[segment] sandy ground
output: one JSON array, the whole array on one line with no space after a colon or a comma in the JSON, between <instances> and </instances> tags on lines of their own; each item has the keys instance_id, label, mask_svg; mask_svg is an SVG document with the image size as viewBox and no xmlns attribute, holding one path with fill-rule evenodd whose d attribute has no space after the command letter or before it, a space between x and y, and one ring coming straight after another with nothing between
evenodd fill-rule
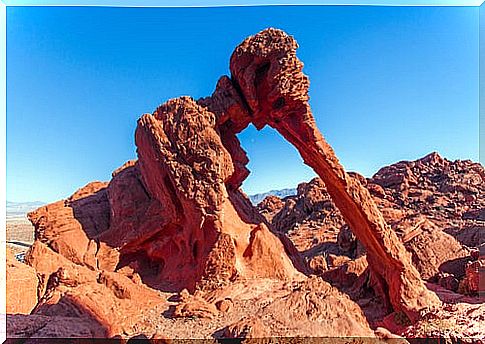
<instances>
[{"instance_id":1,"label":"sandy ground","mask_svg":"<svg viewBox=\"0 0 485 344\"><path fill-rule=\"evenodd\" d=\"M34 228L30 222L26 218L20 217L7 217L6 226L6 235L7 247L11 248L14 254L25 253L34 241Z\"/></svg>"}]
</instances>

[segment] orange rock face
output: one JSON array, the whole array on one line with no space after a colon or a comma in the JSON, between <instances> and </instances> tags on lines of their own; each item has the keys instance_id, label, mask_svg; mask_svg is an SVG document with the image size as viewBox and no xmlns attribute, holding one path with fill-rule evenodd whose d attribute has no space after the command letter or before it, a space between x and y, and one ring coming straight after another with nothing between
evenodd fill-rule
<instances>
[{"instance_id":1,"label":"orange rock face","mask_svg":"<svg viewBox=\"0 0 485 344\"><path fill-rule=\"evenodd\" d=\"M7 250L6 275L6 312L9 314L28 314L33 310L37 303L37 290L38 282L36 273L34 269L26 265L19 262L14 258L13 253Z\"/></svg>"},{"instance_id":2,"label":"orange rock face","mask_svg":"<svg viewBox=\"0 0 485 344\"><path fill-rule=\"evenodd\" d=\"M159 271L159 277L179 287L194 289L197 282L202 281L206 284L226 283L237 276L249 278L258 277L275 277L285 279L293 279L299 274L285 253L283 244L268 229L261 218L238 188L240 184L238 168L233 162L233 157L242 152L235 136L230 140L219 134L216 116L190 98L182 97L163 104L153 115L144 115L139 121L136 133L140 170L149 195L163 205L161 216L165 222L157 235L150 238L149 244L157 249L142 249L150 254L150 258L164 268ZM227 149L224 141L232 143Z\"/></svg>"},{"instance_id":3,"label":"orange rock face","mask_svg":"<svg viewBox=\"0 0 485 344\"><path fill-rule=\"evenodd\" d=\"M99 233L107 229L109 222L109 210L108 201L106 195L106 187L107 183L93 182L80 189L67 200L62 200L40 208L28 215L29 219L33 224L35 228L35 239L46 244L53 250L77 264L93 265L95 260L94 256L95 250L90 240Z\"/></svg>"},{"instance_id":4,"label":"orange rock face","mask_svg":"<svg viewBox=\"0 0 485 344\"><path fill-rule=\"evenodd\" d=\"M132 332L136 324L144 314L158 305L163 305L166 301L155 291L148 288L132 275L130 276L123 271L117 273L104 270L93 270L88 266L77 264L57 253L41 242L36 241L26 257L26 262L35 269L39 277L39 284L37 288L40 297L32 313L38 315L42 315L55 317L59 316L69 318L74 322L89 323L96 336L109 337L119 334ZM70 337L67 332L64 337Z\"/></svg>"},{"instance_id":5,"label":"orange rock face","mask_svg":"<svg viewBox=\"0 0 485 344\"><path fill-rule=\"evenodd\" d=\"M354 173L348 174L355 176L369 191L386 221L396 233L412 256L412 262L420 273L422 278L432 282L447 285L456 292L458 282L464 277L466 263L479 256L479 247L484 244L479 234L484 231L484 222L480 215L481 211L485 206L485 189L482 177L485 173L482 165L466 160L449 161L436 153L432 153L416 161L402 161L382 168L371 178L366 179ZM353 259L366 252L352 233L329 195L323 182L317 177L309 182L300 184L296 195L287 197L283 201L272 195L271 203L283 203L278 210L272 213L266 211L266 201L257 206L278 231L285 232L317 274L323 274L322 263L326 266L325 270L333 270L333 256L344 256Z\"/></svg>"},{"instance_id":6,"label":"orange rock face","mask_svg":"<svg viewBox=\"0 0 485 344\"><path fill-rule=\"evenodd\" d=\"M263 215L266 219L267 220L271 222L273 217L283 208L284 204L284 202L279 198L275 196L267 196L263 201L258 204L257 209L259 213Z\"/></svg>"}]
</instances>

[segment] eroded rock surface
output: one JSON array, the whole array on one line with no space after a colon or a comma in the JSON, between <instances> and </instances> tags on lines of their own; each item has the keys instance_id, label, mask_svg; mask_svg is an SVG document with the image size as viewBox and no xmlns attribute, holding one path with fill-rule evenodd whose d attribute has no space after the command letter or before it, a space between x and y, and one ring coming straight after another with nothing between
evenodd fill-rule
<instances>
[{"instance_id":1,"label":"eroded rock surface","mask_svg":"<svg viewBox=\"0 0 485 344\"><path fill-rule=\"evenodd\" d=\"M260 277L273 277L285 279L297 278L299 274L285 252L284 246L276 236L270 232L262 219L239 188L242 181L238 169L244 167L233 163L243 153L234 135L230 140L219 134L216 115L186 96L163 104L153 115L145 115L140 119L136 133L140 170L150 196L164 206L161 216L166 222L158 236L151 238L149 245L156 245L156 250L143 250L154 253L150 257L164 267L159 272L159 277L164 280L188 283L180 286L193 289L198 281L210 284L226 283L237 276L249 278Z\"/></svg>"},{"instance_id":2,"label":"eroded rock surface","mask_svg":"<svg viewBox=\"0 0 485 344\"><path fill-rule=\"evenodd\" d=\"M33 310L37 303L37 289L38 281L36 271L30 267L17 261L11 251L7 249L6 274L6 312L9 314L28 314Z\"/></svg>"},{"instance_id":3,"label":"eroded rock surface","mask_svg":"<svg viewBox=\"0 0 485 344\"><path fill-rule=\"evenodd\" d=\"M412 255L412 261L420 273L422 278L448 286L456 291L456 284L464 278L466 265L480 255L479 250L483 245L483 234L485 230L485 222L478 216L485 207L485 190L483 182L484 169L481 165L467 160L449 161L436 153L432 153L415 161L403 161L383 168L371 178L366 178L353 174L370 192L382 214ZM299 186L297 195L287 197L281 201L278 211L268 218L273 227L286 233L305 258L313 266L316 273L321 275L324 271L341 268L333 264L347 257L354 259L364 253L361 246L354 236L329 195L323 183L317 178ZM342 275L330 271L325 274ZM272 203L279 202L273 196Z\"/></svg>"}]
</instances>

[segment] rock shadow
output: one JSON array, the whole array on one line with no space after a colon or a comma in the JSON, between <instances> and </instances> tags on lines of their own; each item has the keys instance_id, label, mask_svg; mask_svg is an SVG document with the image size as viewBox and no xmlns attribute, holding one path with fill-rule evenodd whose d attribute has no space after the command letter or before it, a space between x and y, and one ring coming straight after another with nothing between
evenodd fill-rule
<instances>
[{"instance_id":1,"label":"rock shadow","mask_svg":"<svg viewBox=\"0 0 485 344\"><path fill-rule=\"evenodd\" d=\"M101 321L88 309L79 303L72 297L64 295L60 299L58 303L51 305L39 305L30 315L14 314L7 314L7 337L9 343L71 343L88 342L94 338L109 338L109 328Z\"/></svg>"},{"instance_id":2,"label":"rock shadow","mask_svg":"<svg viewBox=\"0 0 485 344\"><path fill-rule=\"evenodd\" d=\"M444 229L444 232L452 236L459 242L463 245L470 247L477 247L485 245L485 235L482 233L485 233L485 225L473 225L462 228L458 227L451 227Z\"/></svg>"},{"instance_id":3,"label":"rock shadow","mask_svg":"<svg viewBox=\"0 0 485 344\"><path fill-rule=\"evenodd\" d=\"M74 217L81 225L84 231L89 239L96 239L101 234L109 229L110 225L110 206L107 193L107 186L90 195L70 201L66 204L72 208Z\"/></svg>"},{"instance_id":4,"label":"rock shadow","mask_svg":"<svg viewBox=\"0 0 485 344\"><path fill-rule=\"evenodd\" d=\"M469 256L465 257L463 257L452 259L442 263L439 267L438 270L442 272L447 273L454 275L456 279L461 279L465 276L465 272L466 266L468 262L472 261L472 258Z\"/></svg>"},{"instance_id":5,"label":"rock shadow","mask_svg":"<svg viewBox=\"0 0 485 344\"><path fill-rule=\"evenodd\" d=\"M473 304L481 304L485 302L485 296L476 296L466 295L460 294L444 288L436 284L428 282L427 285L428 289L434 292L442 302L450 304L462 303Z\"/></svg>"}]
</instances>

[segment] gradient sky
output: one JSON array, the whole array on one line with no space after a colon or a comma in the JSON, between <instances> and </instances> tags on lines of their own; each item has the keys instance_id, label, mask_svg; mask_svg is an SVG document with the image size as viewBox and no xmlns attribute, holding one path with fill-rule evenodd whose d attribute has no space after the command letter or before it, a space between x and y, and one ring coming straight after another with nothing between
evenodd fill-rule
<instances>
[{"instance_id":1,"label":"gradient sky","mask_svg":"<svg viewBox=\"0 0 485 344\"><path fill-rule=\"evenodd\" d=\"M93 180L110 180L111 172L126 161L135 157L134 132L140 114L153 111L161 102L186 94L197 98L211 94L220 75L228 73L229 57L235 46L248 36L270 26L280 28L293 35L300 44L298 55L305 65L304 71L310 78L310 100L318 126L346 168L370 176L383 166L402 160L414 160L434 150L450 159L470 159L478 161L478 32L478 7L395 7L261 6L253 7L191 8L7 7L7 201L52 201L69 196L76 189ZM249 168L252 172L242 187L249 194L296 185L313 177L315 173L303 164L295 149L268 127L259 132L250 127L238 136L250 159Z\"/></svg>"}]
</instances>

